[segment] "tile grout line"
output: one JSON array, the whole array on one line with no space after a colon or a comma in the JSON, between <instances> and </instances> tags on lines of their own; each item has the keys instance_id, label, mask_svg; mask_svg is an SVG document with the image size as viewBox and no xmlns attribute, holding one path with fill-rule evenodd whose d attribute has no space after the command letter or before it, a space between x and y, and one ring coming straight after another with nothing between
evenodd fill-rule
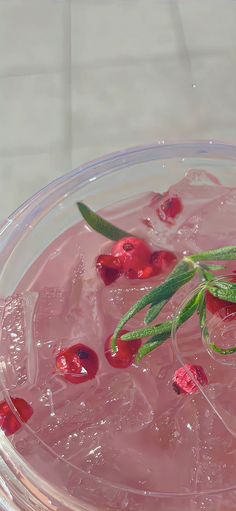
<instances>
[{"instance_id":1,"label":"tile grout line","mask_svg":"<svg viewBox=\"0 0 236 511\"><path fill-rule=\"evenodd\" d=\"M191 60L189 53L188 46L186 40L183 23L181 15L178 1L170 0L169 6L170 6L171 15L173 19L173 25L176 36L176 39L178 50L179 55L183 55L185 62L185 67L186 71L190 78L191 85L193 85L193 74Z\"/></svg>"},{"instance_id":2,"label":"tile grout line","mask_svg":"<svg viewBox=\"0 0 236 511\"><path fill-rule=\"evenodd\" d=\"M65 26L65 68L66 76L65 80L66 84L66 92L65 90L66 98L66 111L65 116L66 122L67 138L68 160L68 171L72 169L72 66L72 60L71 37L71 0L66 0Z\"/></svg>"}]
</instances>

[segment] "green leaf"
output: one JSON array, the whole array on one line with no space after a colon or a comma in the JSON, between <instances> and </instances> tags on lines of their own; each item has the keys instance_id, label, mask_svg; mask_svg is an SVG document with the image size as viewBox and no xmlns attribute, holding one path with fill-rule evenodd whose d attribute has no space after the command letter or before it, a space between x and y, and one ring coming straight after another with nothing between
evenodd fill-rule
<instances>
[{"instance_id":1,"label":"green leaf","mask_svg":"<svg viewBox=\"0 0 236 511\"><path fill-rule=\"evenodd\" d=\"M225 247L209 251L196 254L193 255L188 258L192 260L192 261L197 262L203 260L214 261L235 260L236 260L236 246L227 246L229 247Z\"/></svg>"},{"instance_id":2,"label":"green leaf","mask_svg":"<svg viewBox=\"0 0 236 511\"><path fill-rule=\"evenodd\" d=\"M120 332L125 324L134 316L148 305L152 303L156 304L172 297L178 289L184 285L192 279L195 275L196 269L191 270L182 272L171 278L153 290L142 298L135 304L131 307L129 311L124 315L117 327L114 333L113 338L112 345L114 351L116 348L116 341Z\"/></svg>"},{"instance_id":3,"label":"green leaf","mask_svg":"<svg viewBox=\"0 0 236 511\"><path fill-rule=\"evenodd\" d=\"M201 298L200 293L202 293L198 291L185 305L180 311L177 317L177 328L178 328L192 316L196 311L198 307L200 298Z\"/></svg>"},{"instance_id":4,"label":"green leaf","mask_svg":"<svg viewBox=\"0 0 236 511\"><path fill-rule=\"evenodd\" d=\"M214 271L223 270L226 268L224 265L216 265L212 264L208 265L204 264L201 264L201 267L206 270L210 271Z\"/></svg>"},{"instance_id":5,"label":"green leaf","mask_svg":"<svg viewBox=\"0 0 236 511\"><path fill-rule=\"evenodd\" d=\"M150 327L138 330L122 336L122 340L131 340L143 337L147 337L149 334L154 335L140 348L136 357L136 361L139 362L148 354L155 349L165 342L171 335L173 325L173 321L169 321L158 325L154 327ZM177 329L185 322L194 314L197 309L199 302L199 292L193 296L180 312L177 319Z\"/></svg>"},{"instance_id":6,"label":"green leaf","mask_svg":"<svg viewBox=\"0 0 236 511\"><path fill-rule=\"evenodd\" d=\"M159 315L162 310L168 302L168 299L157 303L153 303L150 308L145 317L144 322L147 325L156 319ZM190 271L188 270L194 267L193 266L190 261L183 260L181 263L177 264L166 280L166 282L167 282L178 275L180 275L186 271Z\"/></svg>"},{"instance_id":7,"label":"green leaf","mask_svg":"<svg viewBox=\"0 0 236 511\"><path fill-rule=\"evenodd\" d=\"M199 265L199 271L202 276L204 280L205 281L210 282L214 280L215 279L215 275L211 272L203 268L202 269Z\"/></svg>"},{"instance_id":8,"label":"green leaf","mask_svg":"<svg viewBox=\"0 0 236 511\"><path fill-rule=\"evenodd\" d=\"M235 292L236 292L236 284L233 282L229 282L222 280L214 280L214 282L212 282L212 285L223 290L229 290Z\"/></svg>"},{"instance_id":9,"label":"green leaf","mask_svg":"<svg viewBox=\"0 0 236 511\"><path fill-rule=\"evenodd\" d=\"M170 335L172 326L172 321L168 321L168 322L157 324L159 325L149 327L145 327L126 334L125 334L121 337L122 341L129 341L133 340L147 337L151 336L155 336L164 334L168 332Z\"/></svg>"},{"instance_id":10,"label":"green leaf","mask_svg":"<svg viewBox=\"0 0 236 511\"><path fill-rule=\"evenodd\" d=\"M146 343L140 348L136 356L136 362L138 363L147 355L157 348L167 340L170 336L171 332L165 332L167 333L162 332L164 333L153 337Z\"/></svg>"},{"instance_id":11,"label":"green leaf","mask_svg":"<svg viewBox=\"0 0 236 511\"><path fill-rule=\"evenodd\" d=\"M234 285L235 287L235 289L229 288L223 289L216 287L209 286L207 289L212 295L222 300L228 301L229 302L236 303L236 285Z\"/></svg>"},{"instance_id":12,"label":"green leaf","mask_svg":"<svg viewBox=\"0 0 236 511\"><path fill-rule=\"evenodd\" d=\"M236 347L228 348L225 349L221 348L215 344L213 343L209 345L212 349L214 351L222 355L228 355L232 354L236 352Z\"/></svg>"},{"instance_id":13,"label":"green leaf","mask_svg":"<svg viewBox=\"0 0 236 511\"><path fill-rule=\"evenodd\" d=\"M117 241L125 237L129 237L131 234L115 226L109 222L104 219L84 204L78 201L77 205L80 212L83 217L90 227L97 232L101 234L110 240Z\"/></svg>"},{"instance_id":14,"label":"green leaf","mask_svg":"<svg viewBox=\"0 0 236 511\"><path fill-rule=\"evenodd\" d=\"M145 323L148 324L155 320L157 318L161 311L168 302L169 298L161 302L155 303L153 303L148 311L144 320ZM182 262L177 265L176 266L170 274L166 280L166 282L167 282L172 279L172 278L182 274L186 271L188 271L193 268L193 266L190 261L183 260Z\"/></svg>"},{"instance_id":15,"label":"green leaf","mask_svg":"<svg viewBox=\"0 0 236 511\"><path fill-rule=\"evenodd\" d=\"M205 289L201 291L201 295L199 298L198 311L200 322L200 326L202 329L206 327L206 308L205 293Z\"/></svg>"},{"instance_id":16,"label":"green leaf","mask_svg":"<svg viewBox=\"0 0 236 511\"><path fill-rule=\"evenodd\" d=\"M140 362L144 357L163 344L171 335L173 325L173 321L166 321L166 323L161 323L153 327L147 327L139 329L124 335L121 337L122 341L131 341L135 339L145 338L152 335L151 339L148 340L139 350L136 357L136 362ZM198 291L191 299L183 308L180 312L177 321L177 329L194 314L197 309L199 302L200 297L200 293Z\"/></svg>"},{"instance_id":17,"label":"green leaf","mask_svg":"<svg viewBox=\"0 0 236 511\"><path fill-rule=\"evenodd\" d=\"M144 321L147 324L151 323L151 322L157 318L161 311L164 307L168 301L169 300L165 300L161 302L160 303L151 305L151 306L146 315Z\"/></svg>"}]
</instances>

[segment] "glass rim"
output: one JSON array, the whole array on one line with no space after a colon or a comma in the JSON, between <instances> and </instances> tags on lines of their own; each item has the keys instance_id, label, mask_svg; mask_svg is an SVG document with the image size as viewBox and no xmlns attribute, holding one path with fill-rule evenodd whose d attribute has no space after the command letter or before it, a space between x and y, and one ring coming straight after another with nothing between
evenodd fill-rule
<instances>
[{"instance_id":1,"label":"glass rim","mask_svg":"<svg viewBox=\"0 0 236 511\"><path fill-rule=\"evenodd\" d=\"M162 143L140 146L117 152L101 157L79 167L49 183L25 202L0 225L0 262L3 268L5 262L8 258L8 245L14 246L25 234L28 229L32 228L31 223L34 218L42 218L62 200L75 190L72 183L77 183L77 189L82 188L85 184L92 183L110 173L126 167L155 160L163 160L175 158L194 158L199 157L209 159L219 158L236 161L236 146L210 140L168 144ZM16 452L11 443L4 434L0 434L1 438L0 452L10 457L11 461L16 464L18 471L23 468L25 473L37 488L46 491L58 501L66 505L69 509L78 511L78 503L77 498L67 495L38 474L22 456ZM168 492L139 490L119 483L113 483L98 476L88 474L75 466L77 471L81 472L91 479L107 486L124 490L130 493L150 497L185 498L215 495L235 490L236 485L221 489L183 492L169 491ZM39 440L44 446L56 456L60 458L47 444ZM31 428L25 423L24 427L32 434ZM74 466L62 458L62 462ZM79 505L82 511L84 504Z\"/></svg>"}]
</instances>

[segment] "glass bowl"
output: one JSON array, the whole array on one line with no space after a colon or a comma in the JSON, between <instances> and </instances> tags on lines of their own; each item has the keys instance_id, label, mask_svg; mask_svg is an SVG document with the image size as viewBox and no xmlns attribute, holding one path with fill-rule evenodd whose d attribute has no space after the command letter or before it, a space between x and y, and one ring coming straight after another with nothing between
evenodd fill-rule
<instances>
[{"instance_id":1,"label":"glass bowl","mask_svg":"<svg viewBox=\"0 0 236 511\"><path fill-rule=\"evenodd\" d=\"M34 299L20 283L23 277L42 252L67 229L77 225L81 218L75 205L76 201L83 201L95 210L107 208L113 204L151 190L163 191L183 177L189 168L202 169L210 172L229 186L235 184L236 154L236 147L210 141L174 144L161 144L135 148L109 155L84 165L45 187L25 203L2 224L0 231L1 290L0 313L3 315L5 300L18 289L24 296L26 311L34 306ZM68 489L67 480L73 465L57 453L38 437L37 428L31 428L30 423L22 425L22 430L30 445L33 440L39 462L36 467L29 455L26 460L14 440L7 438L1 431L1 478L0 482L1 492L0 502L3 510L49 510L104 511L112 510L147 511L176 511L183 510L232 511L236 502L236 485L224 486L219 481L213 490L199 490L196 484L195 490L145 491L104 480L77 469L76 478L76 491L72 492ZM0 351L1 395L16 414L10 398L10 393L15 392L22 383L17 375L17 369L9 357L9 346L4 343L4 334L2 330ZM30 354L35 340L27 329L27 341ZM102 494L103 504L99 503Z\"/></svg>"}]
</instances>

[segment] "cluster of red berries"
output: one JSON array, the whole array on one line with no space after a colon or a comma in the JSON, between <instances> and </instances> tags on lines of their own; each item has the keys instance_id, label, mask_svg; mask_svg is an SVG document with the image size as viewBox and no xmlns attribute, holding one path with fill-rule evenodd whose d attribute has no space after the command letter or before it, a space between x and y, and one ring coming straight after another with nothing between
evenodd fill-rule
<instances>
[{"instance_id":1,"label":"cluster of red berries","mask_svg":"<svg viewBox=\"0 0 236 511\"><path fill-rule=\"evenodd\" d=\"M71 383L76 384L82 383L92 379L96 376L99 365L98 357L94 350L83 344L79 343L68 348L60 351L56 358L56 366L57 370L65 379ZM22 422L25 423L29 420L33 413L33 408L24 399L18 398L11 398L13 404L21 420L18 419L7 402L5 401L0 402L0 427L5 433L7 437L17 432L22 427ZM120 337L128 331L123 329L117 342L116 353L112 349L112 335L108 337L105 343L104 352L106 358L110 365L115 368L128 368L133 362L135 356L141 344L141 340L136 340L127 342L123 342Z\"/></svg>"},{"instance_id":2,"label":"cluster of red berries","mask_svg":"<svg viewBox=\"0 0 236 511\"><path fill-rule=\"evenodd\" d=\"M56 358L56 365L57 369L64 378L71 383L78 384L93 379L96 375L98 370L99 364L98 358L95 352L90 348L80 343L61 351ZM106 341L104 347L104 354L109 364L115 368L126 368L132 365L135 356L141 345L141 340L136 340L127 342L121 341L121 336L129 332L126 330L122 330L117 341L116 351L114 352L112 348L112 335L109 336Z\"/></svg>"},{"instance_id":3,"label":"cluster of red berries","mask_svg":"<svg viewBox=\"0 0 236 511\"><path fill-rule=\"evenodd\" d=\"M168 272L176 262L176 257L172 252L160 250L153 253L145 241L134 237L128 237L116 242L110 255L100 255L96 262L96 267L105 285L111 284L122 274L129 279L143 279ZM99 365L97 354L90 348L83 344L79 343L61 351L56 358L56 367L59 373L70 383L77 384L93 379L97 373ZM18 414L18 419L6 401L0 402L0 427L8 437L20 429L23 422L27 422L33 414L33 409L23 398L11 398L12 402ZM105 341L104 354L109 364L115 368L128 368L133 362L135 356L141 345L141 339L127 342L122 341L120 337L128 331L122 330L117 342L116 351L112 351L112 335ZM192 394L198 391L198 387L192 379L189 372L200 385L207 385L208 379L202 367L195 365L188 365L179 369L174 373L173 384L174 390L178 393ZM173 220L182 210L182 201L175 196L165 200L157 210L160 220L172 224ZM208 310L212 313L224 317L236 311L236 305L217 299L207 292L206 301Z\"/></svg>"},{"instance_id":4,"label":"cluster of red berries","mask_svg":"<svg viewBox=\"0 0 236 511\"><path fill-rule=\"evenodd\" d=\"M163 273L167 273L176 263L176 256L172 252L164 250L156 251L152 252L148 244L143 240L136 237L128 237L120 239L113 247L111 254L103 254L98 257L96 261L96 267L105 285L109 285L118 279L122 274L128 279L146 279Z\"/></svg>"}]
</instances>

